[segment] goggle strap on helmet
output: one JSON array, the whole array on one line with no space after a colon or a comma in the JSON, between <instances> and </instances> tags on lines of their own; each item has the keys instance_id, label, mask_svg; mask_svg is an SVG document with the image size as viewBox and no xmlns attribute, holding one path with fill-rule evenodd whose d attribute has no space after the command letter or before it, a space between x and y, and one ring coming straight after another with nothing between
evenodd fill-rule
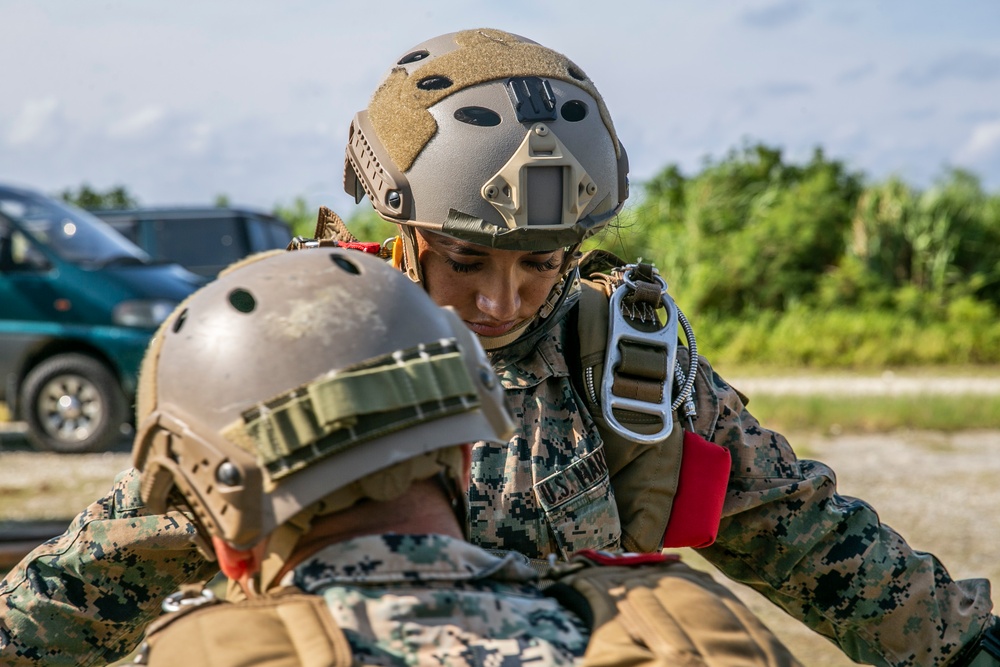
<instances>
[{"instance_id":1,"label":"goggle strap on helmet","mask_svg":"<svg viewBox=\"0 0 1000 667\"><path fill-rule=\"evenodd\" d=\"M598 214L592 214L580 219L572 226L546 228L531 226L512 228L499 228L481 219L470 216L451 209L443 225L410 221L408 225L433 231L466 242L502 250L533 251L550 251L557 248L564 248L577 245L600 229L605 221L617 215L619 207L614 207L609 212Z\"/></svg>"},{"instance_id":2,"label":"goggle strap on helmet","mask_svg":"<svg viewBox=\"0 0 1000 667\"><path fill-rule=\"evenodd\" d=\"M245 431L253 439L259 462L268 472L272 480L279 479L316 461L362 443L417 424L477 409L480 403L476 388L471 383L465 362L454 339L401 351L375 360L358 370L337 372L320 378L309 385L292 390L244 413Z\"/></svg>"}]
</instances>

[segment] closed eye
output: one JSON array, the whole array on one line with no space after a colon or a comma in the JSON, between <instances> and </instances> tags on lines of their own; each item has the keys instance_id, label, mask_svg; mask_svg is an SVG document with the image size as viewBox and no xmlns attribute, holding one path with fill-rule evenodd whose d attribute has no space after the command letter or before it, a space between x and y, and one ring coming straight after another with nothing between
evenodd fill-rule
<instances>
[{"instance_id":1,"label":"closed eye","mask_svg":"<svg viewBox=\"0 0 1000 667\"><path fill-rule=\"evenodd\" d=\"M562 263L557 261L554 256L543 262L526 261L525 264L531 268L541 272L545 272L552 271L559 268Z\"/></svg>"},{"instance_id":2,"label":"closed eye","mask_svg":"<svg viewBox=\"0 0 1000 667\"><path fill-rule=\"evenodd\" d=\"M442 255L445 262L452 270L458 273L469 273L479 269L482 265L480 262L466 263L457 262L449 257Z\"/></svg>"}]
</instances>

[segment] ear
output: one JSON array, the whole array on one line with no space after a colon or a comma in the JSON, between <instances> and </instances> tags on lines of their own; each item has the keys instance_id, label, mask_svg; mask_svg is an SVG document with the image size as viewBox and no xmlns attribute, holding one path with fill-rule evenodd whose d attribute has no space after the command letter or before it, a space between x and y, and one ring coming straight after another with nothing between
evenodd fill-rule
<instances>
[{"instance_id":1,"label":"ear","mask_svg":"<svg viewBox=\"0 0 1000 667\"><path fill-rule=\"evenodd\" d=\"M249 550L239 550L222 541L219 537L212 535L212 543L222 572L230 579L236 581L244 581L258 572L260 567L263 548L262 543Z\"/></svg>"}]
</instances>

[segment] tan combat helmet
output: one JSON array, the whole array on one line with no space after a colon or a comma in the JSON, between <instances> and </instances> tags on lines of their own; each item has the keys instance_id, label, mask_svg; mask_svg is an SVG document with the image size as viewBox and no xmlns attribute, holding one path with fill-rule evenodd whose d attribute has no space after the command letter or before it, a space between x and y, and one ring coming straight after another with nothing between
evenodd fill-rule
<instances>
[{"instance_id":1,"label":"tan combat helmet","mask_svg":"<svg viewBox=\"0 0 1000 667\"><path fill-rule=\"evenodd\" d=\"M620 209L627 196L627 159L603 100L590 79L565 56L519 36L490 28L451 33L429 40L405 53L382 81L367 110L359 112L352 123L345 164L345 189L359 201L367 194L379 215L402 226L408 274L415 280L421 279L413 247L413 228L436 231L464 241L497 248L530 251L573 247L605 225Z\"/></svg>"},{"instance_id":2,"label":"tan combat helmet","mask_svg":"<svg viewBox=\"0 0 1000 667\"><path fill-rule=\"evenodd\" d=\"M464 501L460 444L482 440L506 442L512 429L498 382L476 340L455 314L434 304L425 292L385 262L356 251L324 248L301 252L280 252L235 266L185 300L160 328L144 359L140 382L134 464L141 471L142 497L153 513L175 506L190 510L203 533L216 536L238 549L247 549L289 522L307 523L313 515L340 510L363 498L387 500L400 495L412 481L444 473Z\"/></svg>"}]
</instances>

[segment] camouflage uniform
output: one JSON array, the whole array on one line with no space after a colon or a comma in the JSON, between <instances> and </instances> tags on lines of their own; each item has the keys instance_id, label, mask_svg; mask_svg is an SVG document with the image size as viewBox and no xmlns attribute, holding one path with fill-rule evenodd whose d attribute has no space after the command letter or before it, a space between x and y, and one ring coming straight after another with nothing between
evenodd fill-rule
<instances>
[{"instance_id":1,"label":"camouflage uniform","mask_svg":"<svg viewBox=\"0 0 1000 667\"><path fill-rule=\"evenodd\" d=\"M133 468L119 475L111 492L78 515L64 534L39 546L21 561L0 584L0 664L12 666L104 665L122 657L136 647L146 626L160 614L162 600L184 583L209 580L217 571L216 564L205 561L193 545L194 525L179 513L150 516L141 502L138 474Z\"/></svg>"},{"instance_id":2,"label":"camouflage uniform","mask_svg":"<svg viewBox=\"0 0 1000 667\"><path fill-rule=\"evenodd\" d=\"M881 665L945 665L991 622L990 583L982 578L955 582L934 555L913 550L891 527L881 524L874 509L858 499L838 495L834 471L818 461L798 460L784 436L763 428L745 408L744 399L702 360L696 387L698 414L694 428L702 437L730 449L732 468L720 531L715 544L698 552L730 578L749 585L813 629L836 642L847 655L860 662ZM614 546L617 524L614 498L606 469L599 475L594 462L603 461L601 442L572 385L565 354L567 326L563 319L541 340L526 340L493 354L492 361L503 382L519 430L506 449L477 447L473 467L472 513L473 540L484 546L517 550L534 557L580 549ZM556 495L559 503L546 522L546 512Z\"/></svg>"},{"instance_id":3,"label":"camouflage uniform","mask_svg":"<svg viewBox=\"0 0 1000 667\"><path fill-rule=\"evenodd\" d=\"M989 623L992 604L987 580L954 581L934 555L912 550L864 501L837 495L834 472L820 462L798 460L784 437L761 427L745 409L743 399L704 362L695 387L699 413L694 427L701 436L728 448L732 456L732 474L717 542L700 553L728 576L755 589L823 635L833 639L853 660L878 665L945 665ZM186 539L192 528L178 516L140 518L137 484L126 474L112 495L86 510L65 535L37 548L0 585L0 634L4 659L15 665L96 665L125 653L137 643L143 628L157 612L159 601L183 582L212 575ZM530 556L616 545L619 528L613 494L603 462L600 440L572 387L564 351L568 326L561 318L554 327L492 354L520 429L505 449L481 444L475 449L471 498L473 541L485 547L520 550Z\"/></svg>"},{"instance_id":4,"label":"camouflage uniform","mask_svg":"<svg viewBox=\"0 0 1000 667\"><path fill-rule=\"evenodd\" d=\"M441 535L389 535L363 536L327 546L286 574L281 583L323 597L335 624L343 631L356 664L393 666L442 664L447 665L522 664L573 665L584 655L590 632L582 620L539 591L535 571L516 553L497 557L464 541ZM157 665L157 649L173 647L150 640L149 662ZM191 640L214 643L213 635L180 631ZM203 652L198 647L185 646L184 651L204 654L209 663L212 646L208 644ZM253 642L253 638L230 635L226 643Z\"/></svg>"}]
</instances>

